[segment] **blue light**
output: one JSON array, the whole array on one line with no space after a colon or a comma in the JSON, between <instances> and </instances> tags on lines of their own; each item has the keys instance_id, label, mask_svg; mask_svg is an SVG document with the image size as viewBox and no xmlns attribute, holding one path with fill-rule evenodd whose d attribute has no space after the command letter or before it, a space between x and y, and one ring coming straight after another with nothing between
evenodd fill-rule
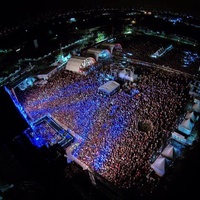
<instances>
[{"instance_id":1,"label":"blue light","mask_svg":"<svg viewBox=\"0 0 200 200\"><path fill-rule=\"evenodd\" d=\"M98 91L99 86L105 83L104 79L96 77L99 81L95 82L88 82L87 78L83 78L79 75L76 82L76 78L69 84L63 88L58 87L53 91L53 95L49 96L46 96L44 91L43 99L37 100L37 96L35 99L30 99L28 107L29 108L29 113L31 117L34 122L46 115L54 116L61 111L65 113L67 118L67 113L70 113L70 117L67 124L68 128L72 130L83 138L79 145L78 144L71 154L78 158L83 153L83 149L87 147L88 142L92 149L98 148L98 152L94 156L93 158L88 158L88 162L93 164L91 164L94 169L98 170L102 169L102 166L107 162L113 147L115 143L117 138L121 136L127 126L126 113L120 113L118 108L121 104L117 103L117 96L112 96L112 101L109 106L110 112L107 112L108 106L110 99L109 97L104 97L94 92L94 91ZM33 143L39 147L43 145L48 145L46 139L54 144L54 138L45 134L45 138L39 136L33 126L33 131L35 131L34 139L32 139L32 143ZM106 134L110 139L105 141L101 144L98 144L98 147L91 147L96 144L90 144L90 138L93 133L95 137L101 137L102 134ZM96 126L97 123L94 120L94 116L97 120L102 118L102 113L108 113L109 117L106 117L106 121ZM58 101L62 98L64 98L68 101L62 101ZM86 95L80 96L85 93L89 94L89 96ZM23 102L23 95L21 100ZM41 128L40 131L44 131ZM102 130L97 129L98 127ZM42 94L40 94L41 99Z\"/></svg>"}]
</instances>

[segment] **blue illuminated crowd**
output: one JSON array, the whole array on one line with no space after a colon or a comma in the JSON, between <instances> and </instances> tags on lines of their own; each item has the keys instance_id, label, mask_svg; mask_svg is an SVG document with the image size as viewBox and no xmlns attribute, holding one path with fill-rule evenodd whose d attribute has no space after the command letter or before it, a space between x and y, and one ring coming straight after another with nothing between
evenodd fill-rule
<instances>
[{"instance_id":1,"label":"blue illuminated crowd","mask_svg":"<svg viewBox=\"0 0 200 200\"><path fill-rule=\"evenodd\" d=\"M143 68L139 77L134 83L128 82L129 87L136 87L140 93L136 96L129 96L121 87L120 91L110 96L106 96L98 94L98 87L103 83L99 76L100 72L96 71L86 76L67 71L64 69L48 80L48 84L41 86L33 86L24 91L16 90L17 97L27 113L31 116L32 120L36 120L49 113L53 118L66 128L71 129L85 140L71 153L90 168L91 170L96 172L119 188L136 188L151 191L157 183L157 179L153 179L148 176L152 171L150 167L150 161L153 155L163 149L171 135L171 133L179 124L179 118L186 102L193 100L189 95L189 89L187 86L190 80L184 75L164 71L154 68ZM151 121L151 129L146 132L138 129L138 122Z\"/></svg>"},{"instance_id":2,"label":"blue illuminated crowd","mask_svg":"<svg viewBox=\"0 0 200 200\"><path fill-rule=\"evenodd\" d=\"M76 162L71 162L71 158L76 158L93 173L115 188L137 191L142 195L148 195L159 189L159 183L164 183L163 191L167 192L171 177L163 178L169 182L160 182L163 180L150 166L172 140L171 136L173 132L184 118L188 104L192 104L194 100L189 91L199 93L199 83L195 80L200 78L200 52L198 48L170 39L165 32L161 33L156 32L158 37L145 33L148 27L142 27L142 33L133 28L139 26L148 15L134 14L130 18L139 16L136 24L131 25L133 33L122 35L123 30L119 30L119 38L111 38L123 47L122 52L104 60L99 59L93 66L89 66L88 74L83 75L62 69L48 79L41 79L35 84L29 85L22 91L17 85L10 93L14 90L21 110L25 112L32 125L38 120L48 115L64 129L73 132L76 137L70 153L74 156L70 157L66 148L66 161L65 176L71 178L80 169L75 167L71 170ZM100 30L111 29L113 37L118 31L118 22L114 27L104 26L105 20L102 11L87 11L83 9L80 13L68 11L63 13L60 11L48 12L32 19L27 17L25 21L15 26L5 27L1 26L0 39L4 48L3 55L13 51L17 52L16 61L20 57L19 63L23 64L30 63L27 68L29 71L22 70L22 74L32 74L33 67L44 68L50 66L50 62L54 63L61 62L66 63L58 57L57 52L62 56L76 54L75 50L66 53L70 49L82 45L86 48L88 37L88 45L93 43L95 39L91 36ZM41 146L46 143L48 147L58 144L66 135L45 121L36 125L30 134ZM97 89L104 84L115 72L123 67L133 69L138 73L138 77L133 82L126 80L118 80L121 89L112 95L100 94ZM95 27L94 32L82 34L83 30L89 28L87 22L90 15L96 19L103 15L103 29ZM174 46L172 50L167 51L164 55L153 59L151 55L160 49L168 47L170 45ZM27 52L29 42L19 42L25 40L32 42L39 41L39 48ZM109 21L115 19L115 14L105 11L109 17ZM193 19L190 24L185 24L192 35ZM75 27L70 20L72 15L78 20ZM41 35L46 36L42 40L50 45L45 45L39 40ZM126 13L123 23L124 28L128 22ZM17 44L13 49L8 48L13 42ZM139 92L133 95L129 93L132 89ZM156 21L159 15L153 14ZM61 188L68 190L62 184ZM199 27L195 27L195 34ZM34 27L38 27L33 34ZM158 36L165 35L165 39ZM59 49L54 50L54 45ZM146 129L142 126L149 125ZM68 31L61 34L63 30Z\"/></svg>"}]
</instances>

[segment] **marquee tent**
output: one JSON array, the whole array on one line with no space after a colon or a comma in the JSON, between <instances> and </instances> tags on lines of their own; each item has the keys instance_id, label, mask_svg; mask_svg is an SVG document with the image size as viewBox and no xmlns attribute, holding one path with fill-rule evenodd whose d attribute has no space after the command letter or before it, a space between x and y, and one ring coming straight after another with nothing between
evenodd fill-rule
<instances>
[{"instance_id":1,"label":"marquee tent","mask_svg":"<svg viewBox=\"0 0 200 200\"><path fill-rule=\"evenodd\" d=\"M100 58L104 58L112 56L111 55L110 51L106 49L93 48L89 48L86 53L88 53L86 54L90 56L94 56L94 57L97 62L99 59Z\"/></svg>"},{"instance_id":2,"label":"marquee tent","mask_svg":"<svg viewBox=\"0 0 200 200\"><path fill-rule=\"evenodd\" d=\"M122 47L121 44L117 43L109 43L103 42L105 43L100 44L100 48L103 49L108 49L111 53L112 55L113 51L122 51Z\"/></svg>"},{"instance_id":3,"label":"marquee tent","mask_svg":"<svg viewBox=\"0 0 200 200\"><path fill-rule=\"evenodd\" d=\"M65 69L71 71L79 73L83 73L85 68L86 68L91 65L95 63L97 61L94 58L90 57L73 56L72 56L68 61L65 67Z\"/></svg>"},{"instance_id":4,"label":"marquee tent","mask_svg":"<svg viewBox=\"0 0 200 200\"><path fill-rule=\"evenodd\" d=\"M109 81L99 87L98 90L100 92L102 92L107 95L110 95L114 93L120 88L120 84L115 81Z\"/></svg>"},{"instance_id":5,"label":"marquee tent","mask_svg":"<svg viewBox=\"0 0 200 200\"><path fill-rule=\"evenodd\" d=\"M180 125L179 123L178 130L187 135L190 135L193 127L194 126L194 122L193 124L190 119L184 119Z\"/></svg>"},{"instance_id":6,"label":"marquee tent","mask_svg":"<svg viewBox=\"0 0 200 200\"><path fill-rule=\"evenodd\" d=\"M186 117L185 115L185 119L189 119L193 122L196 122L198 119L196 115L195 115L193 111L191 112L187 112Z\"/></svg>"},{"instance_id":7,"label":"marquee tent","mask_svg":"<svg viewBox=\"0 0 200 200\"><path fill-rule=\"evenodd\" d=\"M200 100L196 98L194 98L194 103L198 103Z\"/></svg>"},{"instance_id":8,"label":"marquee tent","mask_svg":"<svg viewBox=\"0 0 200 200\"><path fill-rule=\"evenodd\" d=\"M161 153L161 155L171 160L173 160L178 156L179 152L179 150L177 148L170 144L168 144Z\"/></svg>"},{"instance_id":9,"label":"marquee tent","mask_svg":"<svg viewBox=\"0 0 200 200\"><path fill-rule=\"evenodd\" d=\"M156 159L151 165L151 167L155 172L157 175L161 177L164 176L164 175L169 168L171 163L173 162L171 161L165 157L160 154Z\"/></svg>"},{"instance_id":10,"label":"marquee tent","mask_svg":"<svg viewBox=\"0 0 200 200\"><path fill-rule=\"evenodd\" d=\"M194 103L192 108L193 108L194 111L200 113L200 101L196 101L196 103Z\"/></svg>"}]
</instances>

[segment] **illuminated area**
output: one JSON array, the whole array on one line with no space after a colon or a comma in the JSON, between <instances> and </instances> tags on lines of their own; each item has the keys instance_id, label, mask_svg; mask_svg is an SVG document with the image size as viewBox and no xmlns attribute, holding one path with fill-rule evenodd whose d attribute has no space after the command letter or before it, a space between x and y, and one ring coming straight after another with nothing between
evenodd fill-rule
<instances>
[{"instance_id":1,"label":"illuminated area","mask_svg":"<svg viewBox=\"0 0 200 200\"><path fill-rule=\"evenodd\" d=\"M138 180L147 176L152 170L148 161L154 157L154 152L158 151L163 144L157 137L151 138L152 134L158 134L163 138L170 139L171 135L171 130L175 130L178 125L178 121L172 119L171 114L176 115L176 111L175 107L183 105L190 100L189 91L183 92L183 88L181 83L178 90L173 87L176 83L177 79L183 80L184 86L189 80L184 79L184 76L167 72L154 68L142 68L140 79L136 79L130 86L134 87L135 94L131 96L127 95L126 89L108 96L102 95L98 93L98 88L102 85L107 82L99 71L85 76L63 69L53 76L46 84L39 87L28 87L25 92L16 88L15 93L21 105L32 121L32 127L39 119L49 115L58 124L66 130L71 130L82 138L81 142L76 146L72 152L72 156L89 167L90 170L95 171L114 184L118 187L129 187L122 184L125 174L133 173L133 167L137 169L142 169L143 173L138 174L136 169L134 178ZM51 133L48 137L48 145L60 140L61 135L55 135L56 130L44 124L39 124L41 135L46 135L42 137L36 137L35 142L40 143L48 136L43 133L48 129ZM149 121L151 125L148 132L139 130L137 125L142 121ZM157 93L151 90L163 92L159 99L168 109L163 110L159 109L159 104L157 104ZM165 118L171 119L168 123L158 128L160 123L162 124L162 120L157 118L160 113ZM128 157L122 157L124 150L134 155L133 160ZM147 86L145 73L151 81ZM130 163L130 167L125 169L124 162ZM145 139L145 145L141 148L140 142ZM146 155L145 158L140 154L141 150ZM171 80L163 83L163 79ZM117 165L114 170L112 164ZM138 158L144 161L139 162ZM133 185L136 180L132 180ZM156 72L157 76L153 76ZM169 103L173 100L173 104ZM155 128L151 129L152 125ZM114 178L118 176L117 180ZM137 68L133 63L132 65ZM123 145L124 141L126 145Z\"/></svg>"},{"instance_id":2,"label":"illuminated area","mask_svg":"<svg viewBox=\"0 0 200 200\"><path fill-rule=\"evenodd\" d=\"M88 68L96 63L96 60L94 58L90 57L86 58L85 59L81 65L80 68L80 70L84 70L88 69Z\"/></svg>"},{"instance_id":3,"label":"illuminated area","mask_svg":"<svg viewBox=\"0 0 200 200\"><path fill-rule=\"evenodd\" d=\"M98 43L104 41L106 37L104 33L97 33L96 43Z\"/></svg>"},{"instance_id":4,"label":"illuminated area","mask_svg":"<svg viewBox=\"0 0 200 200\"><path fill-rule=\"evenodd\" d=\"M166 48L163 48L163 47L158 50L153 54L150 56L153 58L155 58L163 56L163 54L164 54L168 51L169 51L174 47L171 45Z\"/></svg>"},{"instance_id":5,"label":"illuminated area","mask_svg":"<svg viewBox=\"0 0 200 200\"><path fill-rule=\"evenodd\" d=\"M183 67L188 67L192 65L192 64L196 62L196 59L197 61L200 57L198 53L197 52L185 51L184 52L184 57L182 63L183 61Z\"/></svg>"},{"instance_id":6,"label":"illuminated area","mask_svg":"<svg viewBox=\"0 0 200 200\"><path fill-rule=\"evenodd\" d=\"M88 27L84 29L81 25L89 20L86 15L83 19L78 17L63 20L66 24L77 24L69 30L72 37L68 45L60 44L56 52L47 53L40 57L21 60L20 65L24 70L19 69L12 77L8 77L8 87L4 87L11 97L13 102L30 126L24 133L37 148L45 147L49 148L58 144L65 153L67 164L76 163L87 173L96 174L116 188L123 189L135 189L142 192L151 193L157 186L162 177L173 171L173 164L176 164L175 160L183 157L182 153L198 139L198 125L200 113L200 55L199 49L195 48L198 42L188 37L154 29L154 27L144 28L143 18L153 16L157 19L170 22L173 26L178 23L184 23L184 19L177 20L173 18L163 18L145 10L139 13L131 12L129 17L124 20L125 24L119 28L117 22L115 27L101 26ZM111 35L108 39L107 27ZM99 178L93 176L94 182ZM106 10L104 15L110 15ZM58 33L59 42L62 40ZM111 14L109 20L113 20ZM63 34L64 39L67 34ZM77 39L77 35L82 39Z\"/></svg>"},{"instance_id":7,"label":"illuminated area","mask_svg":"<svg viewBox=\"0 0 200 200\"><path fill-rule=\"evenodd\" d=\"M29 87L33 86L34 82L36 79L32 77L29 77L27 78L18 85L18 88L19 86L20 90L24 90L28 88Z\"/></svg>"},{"instance_id":8,"label":"illuminated area","mask_svg":"<svg viewBox=\"0 0 200 200\"><path fill-rule=\"evenodd\" d=\"M161 60L168 60L169 65L182 67L179 61L167 58L180 52L184 52L182 48L175 44L168 43L167 48L160 49L160 40L147 38L148 45L144 45L146 37L139 36L132 42L123 40L119 43L105 43L94 48L89 48L84 56L70 56L65 63L62 59L62 54L57 58L57 62L63 62L61 67L56 67L51 75L41 73L36 76L48 77L43 84L37 86L37 82L25 78L15 89L10 91L11 95L31 127L25 132L36 147L60 145L65 149L68 162L75 161L85 169L98 174L118 188L130 188L135 187L135 183L145 179L151 176L158 181L159 177L164 175L171 166L164 166L165 170L159 168L154 162L161 157L158 152L168 144L179 150L177 156L181 156L181 151L184 145L191 145L197 135L193 135L194 123L189 132L184 131L180 123L184 116L183 110L179 109L187 104L191 104L192 79L163 66ZM159 50L157 58L151 57L149 52L155 52ZM90 73L83 73L85 69L90 67L94 70ZM198 56L194 61L195 66L199 61ZM107 84L116 82L117 87L113 89L113 84ZM153 181L150 185L151 189L155 186ZM180 119L171 117L181 115ZM139 183L137 189L142 189ZM142 61L145 55L146 61ZM154 64L158 60L159 64ZM158 175L154 178L154 173ZM198 108L196 114L198 116Z\"/></svg>"},{"instance_id":9,"label":"illuminated area","mask_svg":"<svg viewBox=\"0 0 200 200\"><path fill-rule=\"evenodd\" d=\"M44 116L32 124L32 131L31 129L27 129L25 132L26 135L34 145L40 148L40 147L44 146L48 147L56 145L59 145L64 148L67 148L74 140L73 136L69 133L69 130L65 130L55 121L50 117L52 116Z\"/></svg>"},{"instance_id":10,"label":"illuminated area","mask_svg":"<svg viewBox=\"0 0 200 200\"><path fill-rule=\"evenodd\" d=\"M102 50L100 54L99 53L99 58L105 58L110 56L110 52L107 50Z\"/></svg>"}]
</instances>

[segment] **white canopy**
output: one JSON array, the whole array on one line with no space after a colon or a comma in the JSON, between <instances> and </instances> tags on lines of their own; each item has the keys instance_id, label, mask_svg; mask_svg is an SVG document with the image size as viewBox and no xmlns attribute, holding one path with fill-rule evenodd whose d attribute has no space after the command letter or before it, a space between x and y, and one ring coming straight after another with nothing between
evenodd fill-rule
<instances>
[{"instance_id":1,"label":"white canopy","mask_svg":"<svg viewBox=\"0 0 200 200\"><path fill-rule=\"evenodd\" d=\"M196 103L194 103L192 108L193 108L194 111L199 113L200 111L200 101L196 101Z\"/></svg>"},{"instance_id":2,"label":"white canopy","mask_svg":"<svg viewBox=\"0 0 200 200\"><path fill-rule=\"evenodd\" d=\"M115 93L118 88L119 90L120 84L115 81L111 81L113 80L109 81L102 85L98 88L98 91L100 91L104 93L109 95L114 93L114 91Z\"/></svg>"},{"instance_id":3,"label":"white canopy","mask_svg":"<svg viewBox=\"0 0 200 200\"><path fill-rule=\"evenodd\" d=\"M83 69L95 63L97 61L94 58L90 57L84 57L76 56L72 56L67 63L65 69L71 71L79 73L82 73L82 69Z\"/></svg>"},{"instance_id":4,"label":"white canopy","mask_svg":"<svg viewBox=\"0 0 200 200\"><path fill-rule=\"evenodd\" d=\"M169 167L171 162L170 160L160 154L155 161L151 164L151 168L154 170L157 175L161 177L165 174Z\"/></svg>"},{"instance_id":5,"label":"white canopy","mask_svg":"<svg viewBox=\"0 0 200 200\"><path fill-rule=\"evenodd\" d=\"M194 98L194 103L198 103L200 100L196 98Z\"/></svg>"},{"instance_id":6,"label":"white canopy","mask_svg":"<svg viewBox=\"0 0 200 200\"><path fill-rule=\"evenodd\" d=\"M110 57L111 55L110 51L106 49L93 48L89 48L87 51L87 54L91 56L92 54L97 62L101 56L102 58L105 57Z\"/></svg>"},{"instance_id":7,"label":"white canopy","mask_svg":"<svg viewBox=\"0 0 200 200\"><path fill-rule=\"evenodd\" d=\"M186 117L185 115L185 119L190 119L194 122L196 122L197 118L197 115L196 117L193 111L191 112L187 112Z\"/></svg>"},{"instance_id":8,"label":"white canopy","mask_svg":"<svg viewBox=\"0 0 200 200\"><path fill-rule=\"evenodd\" d=\"M190 119L184 119L180 125L179 123L178 130L187 135L190 135L193 127L194 125L191 121Z\"/></svg>"},{"instance_id":9,"label":"white canopy","mask_svg":"<svg viewBox=\"0 0 200 200\"><path fill-rule=\"evenodd\" d=\"M100 44L100 48L103 49L104 49L104 48L109 50L112 55L113 51L114 50L122 50L122 48L121 44L117 43L109 43L103 42L105 43Z\"/></svg>"},{"instance_id":10,"label":"white canopy","mask_svg":"<svg viewBox=\"0 0 200 200\"><path fill-rule=\"evenodd\" d=\"M177 156L179 152L179 150L177 148L170 144L168 144L164 149L161 154L165 157L169 159L174 160Z\"/></svg>"}]
</instances>

